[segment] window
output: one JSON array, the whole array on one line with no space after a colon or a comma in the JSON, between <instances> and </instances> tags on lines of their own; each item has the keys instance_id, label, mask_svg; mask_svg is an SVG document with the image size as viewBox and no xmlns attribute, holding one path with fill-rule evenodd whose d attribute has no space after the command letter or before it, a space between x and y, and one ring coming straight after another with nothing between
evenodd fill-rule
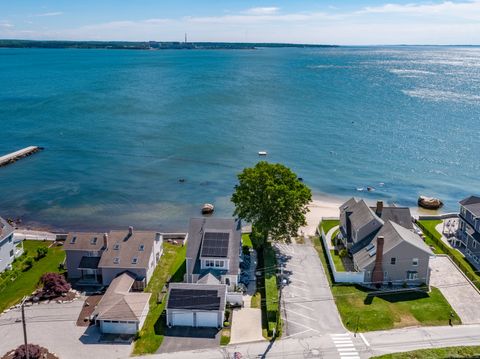
<instances>
[{"instance_id":1,"label":"window","mask_svg":"<svg viewBox=\"0 0 480 359\"><path fill-rule=\"evenodd\" d=\"M477 241L475 240L473 240L473 248L476 248L477 246Z\"/></svg>"},{"instance_id":2,"label":"window","mask_svg":"<svg viewBox=\"0 0 480 359\"><path fill-rule=\"evenodd\" d=\"M418 262L419 262L418 258L413 258L412 263L413 266L418 266Z\"/></svg>"},{"instance_id":3,"label":"window","mask_svg":"<svg viewBox=\"0 0 480 359\"><path fill-rule=\"evenodd\" d=\"M388 273L386 270L384 273L384 279L388 277Z\"/></svg>"},{"instance_id":4,"label":"window","mask_svg":"<svg viewBox=\"0 0 480 359\"><path fill-rule=\"evenodd\" d=\"M407 274L407 280L414 280L418 279L418 272L414 271L408 271Z\"/></svg>"},{"instance_id":5,"label":"window","mask_svg":"<svg viewBox=\"0 0 480 359\"><path fill-rule=\"evenodd\" d=\"M119 250L120 246L120 244L116 243L113 248L115 250Z\"/></svg>"},{"instance_id":6,"label":"window","mask_svg":"<svg viewBox=\"0 0 480 359\"><path fill-rule=\"evenodd\" d=\"M96 245L98 239L99 238L95 237L91 240L91 244L93 245Z\"/></svg>"},{"instance_id":7,"label":"window","mask_svg":"<svg viewBox=\"0 0 480 359\"><path fill-rule=\"evenodd\" d=\"M225 284L228 286L230 286L230 279L228 278L225 279Z\"/></svg>"},{"instance_id":8,"label":"window","mask_svg":"<svg viewBox=\"0 0 480 359\"><path fill-rule=\"evenodd\" d=\"M77 237L75 236L71 239L70 243L73 244L75 244L77 239Z\"/></svg>"},{"instance_id":9,"label":"window","mask_svg":"<svg viewBox=\"0 0 480 359\"><path fill-rule=\"evenodd\" d=\"M137 250L141 251L144 251L144 247L145 247L142 243L140 246L139 244L139 249Z\"/></svg>"},{"instance_id":10,"label":"window","mask_svg":"<svg viewBox=\"0 0 480 359\"><path fill-rule=\"evenodd\" d=\"M391 265L395 265L396 263L396 259L397 258L393 257L391 259Z\"/></svg>"},{"instance_id":11,"label":"window","mask_svg":"<svg viewBox=\"0 0 480 359\"><path fill-rule=\"evenodd\" d=\"M14 250L12 250L14 249L10 250L10 257L13 257L14 255Z\"/></svg>"},{"instance_id":12,"label":"window","mask_svg":"<svg viewBox=\"0 0 480 359\"><path fill-rule=\"evenodd\" d=\"M219 268L223 268L224 266L224 261L220 261L219 260L215 261L215 267Z\"/></svg>"},{"instance_id":13,"label":"window","mask_svg":"<svg viewBox=\"0 0 480 359\"><path fill-rule=\"evenodd\" d=\"M132 260L132 264L137 264L138 262L138 258L137 257L133 257Z\"/></svg>"},{"instance_id":14,"label":"window","mask_svg":"<svg viewBox=\"0 0 480 359\"><path fill-rule=\"evenodd\" d=\"M119 257L115 257L113 260L114 265L115 264L119 264L120 260Z\"/></svg>"},{"instance_id":15,"label":"window","mask_svg":"<svg viewBox=\"0 0 480 359\"><path fill-rule=\"evenodd\" d=\"M214 261L212 260L206 260L205 262L205 266L208 267L214 267Z\"/></svg>"}]
</instances>

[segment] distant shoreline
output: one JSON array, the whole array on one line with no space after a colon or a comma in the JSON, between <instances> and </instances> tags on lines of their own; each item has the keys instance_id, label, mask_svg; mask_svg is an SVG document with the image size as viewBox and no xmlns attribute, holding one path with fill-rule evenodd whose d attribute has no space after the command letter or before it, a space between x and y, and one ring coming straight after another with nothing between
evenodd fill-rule
<instances>
[{"instance_id":1,"label":"distant shoreline","mask_svg":"<svg viewBox=\"0 0 480 359\"><path fill-rule=\"evenodd\" d=\"M259 48L325 48L338 47L338 45L306 44L276 43L247 43L225 42L177 42L155 41L132 42L128 41L64 41L18 40L0 39L0 48L36 48L59 49L96 49L119 50L214 50L253 50Z\"/></svg>"}]
</instances>

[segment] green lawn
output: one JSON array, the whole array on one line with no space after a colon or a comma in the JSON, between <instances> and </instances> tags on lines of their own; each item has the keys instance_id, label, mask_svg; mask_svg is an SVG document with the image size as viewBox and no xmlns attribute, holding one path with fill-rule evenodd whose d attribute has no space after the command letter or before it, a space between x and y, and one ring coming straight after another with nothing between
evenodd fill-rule
<instances>
[{"instance_id":1,"label":"green lawn","mask_svg":"<svg viewBox=\"0 0 480 359\"><path fill-rule=\"evenodd\" d=\"M279 308L278 299L278 292L276 272L276 259L274 250L270 245L264 248L263 254L263 258L265 278L265 309L268 325L268 336L272 335L274 329L277 328L277 320Z\"/></svg>"},{"instance_id":2,"label":"green lawn","mask_svg":"<svg viewBox=\"0 0 480 359\"><path fill-rule=\"evenodd\" d=\"M332 258L337 272L342 272L346 271L346 270L342 261L341 257L337 254L336 255L334 250L330 250L330 254Z\"/></svg>"},{"instance_id":3,"label":"green lawn","mask_svg":"<svg viewBox=\"0 0 480 359\"><path fill-rule=\"evenodd\" d=\"M65 254L61 247L55 246L48 249L48 253L46 257L34 262L31 269L24 271L19 271L16 279L15 280L0 286L0 312L17 303L25 296L31 294L38 286L40 278L44 273L51 272L59 272L59 264L63 262L65 258ZM51 242L35 241L24 241L24 249L28 252L26 256L25 255L17 259L13 266L15 268L19 268L26 257L36 255L36 248L44 246L48 246Z\"/></svg>"},{"instance_id":4,"label":"green lawn","mask_svg":"<svg viewBox=\"0 0 480 359\"><path fill-rule=\"evenodd\" d=\"M357 328L358 321L358 332L390 329L415 325L447 325L450 314L453 310L439 290L433 287L431 293L407 293L378 297L368 296L370 292L358 286L348 285L334 285L322 240L317 235L313 242L327 275L337 307L346 328L354 332ZM460 320L454 312L453 324L459 324Z\"/></svg>"},{"instance_id":5,"label":"green lawn","mask_svg":"<svg viewBox=\"0 0 480 359\"><path fill-rule=\"evenodd\" d=\"M357 325L359 332L382 330L419 325L431 326L440 325L448 325L449 321L450 313L454 312L453 324L461 324L460 320L449 304L437 288L432 288L431 293L417 292L409 292L379 296L370 296L370 292L358 286L344 286L336 285L332 287L332 292L343 322L347 329L353 331L357 330Z\"/></svg>"},{"instance_id":6,"label":"green lawn","mask_svg":"<svg viewBox=\"0 0 480 359\"><path fill-rule=\"evenodd\" d=\"M164 310L168 299L165 296L161 304L157 304L158 295L170 277L173 282L182 282L185 271L185 266L186 246L180 246L167 243L164 243L164 252L159 263L156 268L152 277L144 292L148 292L153 293L150 302L150 309L142 329L139 333L134 345L133 354L140 354L155 353L161 344L163 340L166 322Z\"/></svg>"},{"instance_id":7,"label":"green lawn","mask_svg":"<svg viewBox=\"0 0 480 359\"><path fill-rule=\"evenodd\" d=\"M322 226L320 227L324 230L325 234L327 234L329 230L333 228L334 227L339 225L339 220L323 220L320 225Z\"/></svg>"},{"instance_id":8,"label":"green lawn","mask_svg":"<svg viewBox=\"0 0 480 359\"><path fill-rule=\"evenodd\" d=\"M253 248L253 245L250 236L251 235L247 233L243 233L245 234L242 234L242 246L244 247Z\"/></svg>"},{"instance_id":9,"label":"green lawn","mask_svg":"<svg viewBox=\"0 0 480 359\"><path fill-rule=\"evenodd\" d=\"M372 357L372 359L433 359L456 358L480 358L480 346L460 346L458 347L450 347L430 349L425 349L412 351L408 352L389 354L380 356Z\"/></svg>"},{"instance_id":10,"label":"green lawn","mask_svg":"<svg viewBox=\"0 0 480 359\"><path fill-rule=\"evenodd\" d=\"M428 231L434 235L437 240L441 240L441 234L435 229L436 225L437 225L443 222L440 220L421 220L423 221L419 221ZM437 244L430 236L425 236L425 243L431 247L432 247L436 248L433 250L435 254L446 254L446 252L440 247Z\"/></svg>"}]
</instances>

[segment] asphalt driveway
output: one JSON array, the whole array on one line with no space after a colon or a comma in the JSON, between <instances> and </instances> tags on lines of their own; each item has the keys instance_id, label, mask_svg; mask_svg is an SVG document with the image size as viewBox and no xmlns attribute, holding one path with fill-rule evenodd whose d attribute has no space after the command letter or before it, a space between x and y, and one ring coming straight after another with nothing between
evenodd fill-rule
<instances>
[{"instance_id":1,"label":"asphalt driveway","mask_svg":"<svg viewBox=\"0 0 480 359\"><path fill-rule=\"evenodd\" d=\"M438 256L430 261L431 275L430 284L435 287L439 288L442 293L459 316L464 324L469 324L480 323L480 294L468 281L457 267L450 261L448 257L442 256Z\"/></svg>"},{"instance_id":2,"label":"asphalt driveway","mask_svg":"<svg viewBox=\"0 0 480 359\"><path fill-rule=\"evenodd\" d=\"M214 348L218 348L220 343L220 330L213 328L204 328L182 327L173 327L168 329L167 327L163 341L157 353L167 353L190 350Z\"/></svg>"},{"instance_id":3,"label":"asphalt driveway","mask_svg":"<svg viewBox=\"0 0 480 359\"><path fill-rule=\"evenodd\" d=\"M284 322L284 337L307 337L322 334L328 334L345 333L339 314L332 295L326 275L317 253L307 237L304 244L274 244L278 255L278 260L284 264L284 275L289 279L282 291L282 318Z\"/></svg>"}]
</instances>

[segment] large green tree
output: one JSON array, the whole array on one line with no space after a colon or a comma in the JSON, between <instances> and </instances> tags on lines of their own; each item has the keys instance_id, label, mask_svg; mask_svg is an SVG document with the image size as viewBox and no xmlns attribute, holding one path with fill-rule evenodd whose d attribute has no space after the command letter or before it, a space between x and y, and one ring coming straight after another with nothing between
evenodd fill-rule
<instances>
[{"instance_id":1,"label":"large green tree","mask_svg":"<svg viewBox=\"0 0 480 359\"><path fill-rule=\"evenodd\" d=\"M308 211L307 205L311 200L311 190L297 178L297 175L284 165L278 164L272 164L262 160L252 168L245 168L238 176L239 183L236 187L231 199L235 206L234 215L253 224L254 228L261 236L264 242L270 235L273 239L287 239L296 236L300 227L306 225L305 215Z\"/></svg>"}]
</instances>

